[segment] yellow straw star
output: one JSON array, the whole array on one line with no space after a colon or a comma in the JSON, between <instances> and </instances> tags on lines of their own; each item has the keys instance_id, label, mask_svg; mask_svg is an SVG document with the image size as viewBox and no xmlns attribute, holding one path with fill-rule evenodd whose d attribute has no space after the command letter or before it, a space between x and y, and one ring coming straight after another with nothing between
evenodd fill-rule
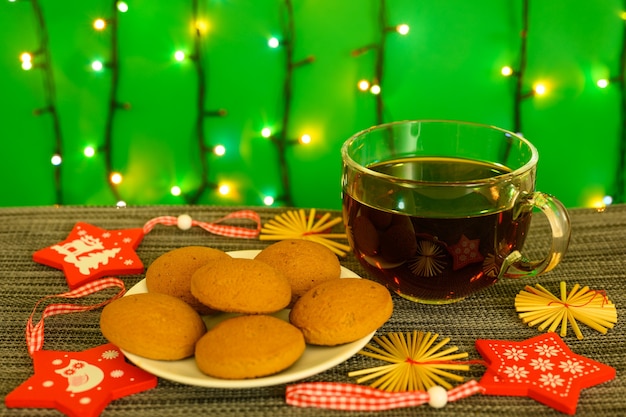
<instances>
[{"instance_id":1,"label":"yellow straw star","mask_svg":"<svg viewBox=\"0 0 626 417\"><path fill-rule=\"evenodd\" d=\"M324 245L339 256L345 256L346 252L350 250L349 246L330 239L346 239L346 233L327 233L332 227L342 222L342 218L338 217L330 220L331 214L327 213L322 216L316 221L316 209L311 209L307 217L305 210L301 209L297 211L288 211L275 217L267 222L261 229L260 240L272 240L303 239L313 241Z\"/></svg>"},{"instance_id":2,"label":"yellow straw star","mask_svg":"<svg viewBox=\"0 0 626 417\"><path fill-rule=\"evenodd\" d=\"M581 288L578 283L567 293L566 288L566 282L560 282L560 299L538 284L534 288L528 285L515 297L515 307L522 321L532 327L539 324L538 330L553 332L561 325L560 333L561 337L566 337L568 321L570 323L578 339L584 339L577 322L578 321L604 334L617 323L617 312L615 306L608 298L603 291L590 290L588 286Z\"/></svg>"},{"instance_id":3,"label":"yellow straw star","mask_svg":"<svg viewBox=\"0 0 626 417\"><path fill-rule=\"evenodd\" d=\"M357 376L366 375L356 380L358 384L375 379L370 386L379 389L392 392L409 391L427 391L431 386L439 385L450 390L453 386L443 378L451 379L458 382L464 379L460 376L447 371L452 370L462 371L469 369L469 365L465 363L454 363L458 359L465 358L469 355L465 352L452 354L459 350L455 346L439 351L451 340L447 338L432 346L440 335L415 331L411 333L390 333L382 337L375 336L373 340L379 345L368 344L359 354L382 360L391 364L350 372L348 376Z\"/></svg>"}]
</instances>

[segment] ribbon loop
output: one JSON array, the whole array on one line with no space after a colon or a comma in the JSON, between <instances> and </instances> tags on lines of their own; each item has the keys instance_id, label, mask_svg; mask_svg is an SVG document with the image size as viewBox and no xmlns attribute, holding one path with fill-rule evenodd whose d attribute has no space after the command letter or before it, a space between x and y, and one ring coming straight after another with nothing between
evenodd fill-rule
<instances>
[{"instance_id":1,"label":"ribbon loop","mask_svg":"<svg viewBox=\"0 0 626 417\"><path fill-rule=\"evenodd\" d=\"M301 407L313 407L338 410L361 411L378 411L415 406L427 403L431 400L429 393L421 391L389 392L361 385L342 383L319 382L315 383L304 383L286 386L286 401L289 405ZM452 402L478 393L482 393L486 390L473 379L447 392L447 402Z\"/></svg>"},{"instance_id":2,"label":"ribbon loop","mask_svg":"<svg viewBox=\"0 0 626 417\"><path fill-rule=\"evenodd\" d=\"M143 227L144 234L148 233L158 224L169 226L178 226L180 229L185 230L193 226L199 227L210 233L222 236L240 238L256 238L259 234L261 230L261 220L259 214L252 210L239 210L213 222L204 222L193 220L187 215L182 215L177 217L171 216L162 216L149 220ZM253 221L257 228L251 228L219 224L231 219L244 219Z\"/></svg>"},{"instance_id":3,"label":"ribbon loop","mask_svg":"<svg viewBox=\"0 0 626 417\"><path fill-rule=\"evenodd\" d=\"M68 292L44 297L37 302L27 322L26 329L26 340L30 356L42 349L44 341L44 319L54 315L88 311L102 307L110 302L123 296L125 292L125 285L120 279L113 277L92 281L80 287ZM52 298L59 298L76 299L113 287L117 287L120 289L117 294L100 303L89 305L79 305L64 303L51 304L45 307L41 315L40 321L33 325L33 318L40 304Z\"/></svg>"}]
</instances>

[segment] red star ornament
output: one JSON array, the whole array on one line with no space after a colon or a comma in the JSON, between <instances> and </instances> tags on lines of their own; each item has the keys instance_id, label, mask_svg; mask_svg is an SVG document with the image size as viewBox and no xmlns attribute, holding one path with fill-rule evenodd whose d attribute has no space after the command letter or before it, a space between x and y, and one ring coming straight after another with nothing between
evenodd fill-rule
<instances>
[{"instance_id":1,"label":"red star ornament","mask_svg":"<svg viewBox=\"0 0 626 417\"><path fill-rule=\"evenodd\" d=\"M581 390L613 379L617 373L614 368L574 353L570 349L556 333L546 333L521 342L494 340L477 340L476 347L478 351L488 363L488 368L480 382L486 390L485 395L495 395L527 396L566 414L575 414Z\"/></svg>"},{"instance_id":2,"label":"red star ornament","mask_svg":"<svg viewBox=\"0 0 626 417\"><path fill-rule=\"evenodd\" d=\"M110 402L116 399L156 387L157 377L126 362L120 350L112 344L106 344L81 352L46 351L41 349L33 354L35 374L6 396L5 403L8 408L54 408L69 416L92 417L98 416Z\"/></svg>"},{"instance_id":3,"label":"red star ornament","mask_svg":"<svg viewBox=\"0 0 626 417\"><path fill-rule=\"evenodd\" d=\"M479 252L479 247L480 239L471 240L464 235L463 234L458 242L448 248L448 249L453 258L453 269L455 271L473 263L482 262L484 259L483 255Z\"/></svg>"},{"instance_id":4,"label":"red star ornament","mask_svg":"<svg viewBox=\"0 0 626 417\"><path fill-rule=\"evenodd\" d=\"M142 228L114 230L107 230L99 228L90 224L79 222L74 227L66 240L33 253L33 261L52 267L63 270L69 287L73 289L89 281L107 276L142 273L144 269L143 264L135 252L135 250L143 239L144 233Z\"/></svg>"}]
</instances>

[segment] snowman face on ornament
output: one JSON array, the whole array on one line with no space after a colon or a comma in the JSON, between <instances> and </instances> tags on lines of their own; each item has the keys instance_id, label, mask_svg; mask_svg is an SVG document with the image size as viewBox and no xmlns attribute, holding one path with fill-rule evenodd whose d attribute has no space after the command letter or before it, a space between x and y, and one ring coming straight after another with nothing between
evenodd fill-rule
<instances>
[{"instance_id":1,"label":"snowman face on ornament","mask_svg":"<svg viewBox=\"0 0 626 417\"><path fill-rule=\"evenodd\" d=\"M73 393L80 393L91 389L99 385L104 380L104 372L98 367L81 360L70 359L70 363L65 367L54 371L55 373L65 377L68 381L68 386L66 390Z\"/></svg>"}]
</instances>

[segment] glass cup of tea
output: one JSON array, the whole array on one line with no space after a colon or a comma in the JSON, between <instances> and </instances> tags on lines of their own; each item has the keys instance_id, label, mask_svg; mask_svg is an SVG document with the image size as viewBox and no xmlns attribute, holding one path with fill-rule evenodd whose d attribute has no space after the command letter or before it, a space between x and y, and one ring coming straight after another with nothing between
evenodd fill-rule
<instances>
[{"instance_id":1,"label":"glass cup of tea","mask_svg":"<svg viewBox=\"0 0 626 417\"><path fill-rule=\"evenodd\" d=\"M563 205L553 196L534 190L538 152L530 142L521 136L495 127L465 122L427 120L388 123L359 132L348 139L342 146L343 171L342 176L343 216L350 244L357 259L372 276L402 297L422 303L441 304L456 302L506 277L536 276L551 270L559 263L568 247L570 232L569 216ZM533 210L546 214L551 230L551 247L544 259L530 260L522 254Z\"/></svg>"}]
</instances>

